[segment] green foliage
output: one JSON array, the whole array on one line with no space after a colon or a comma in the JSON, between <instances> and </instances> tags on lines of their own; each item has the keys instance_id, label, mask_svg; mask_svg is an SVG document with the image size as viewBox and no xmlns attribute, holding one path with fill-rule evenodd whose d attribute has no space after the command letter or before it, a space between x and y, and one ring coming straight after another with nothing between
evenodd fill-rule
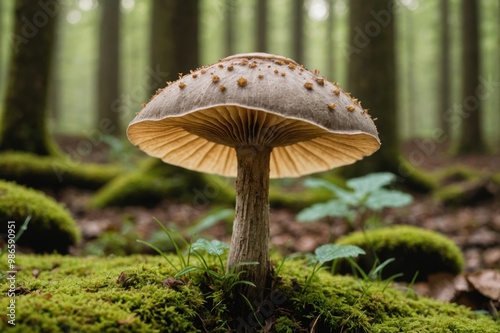
<instances>
[{"instance_id":1,"label":"green foliage","mask_svg":"<svg viewBox=\"0 0 500 333\"><path fill-rule=\"evenodd\" d=\"M138 240L138 242L142 243L152 248L166 260L171 267L176 271L175 278L181 277L192 272L202 272L214 281L221 283L225 292L229 292L233 287L239 284L256 285L239 277L246 272L243 270L237 271L241 266L252 265L257 265L259 262L245 262L239 263L226 272L223 256L229 250L229 246L225 243L218 240L208 240L201 238L197 239L194 243L189 243L186 239L177 237L179 234L173 230L163 226L160 221L156 220L163 230L165 234L174 246L175 250L180 266L175 265L168 257L165 253L149 242ZM215 257L218 267L212 267L209 263L212 261L204 257L203 252L210 256ZM195 256L199 265L193 265L191 255ZM184 254L183 248L187 247L187 255Z\"/></svg>"},{"instance_id":2,"label":"green foliage","mask_svg":"<svg viewBox=\"0 0 500 333\"><path fill-rule=\"evenodd\" d=\"M343 258L349 258L356 257L360 254L365 254L364 250L356 246L350 245L329 244L325 244L315 249L314 255L307 256L314 265L313 266L312 273L307 279L303 290L305 291L311 282L313 278L325 263L335 260Z\"/></svg>"},{"instance_id":3,"label":"green foliage","mask_svg":"<svg viewBox=\"0 0 500 333\"><path fill-rule=\"evenodd\" d=\"M201 238L191 244L189 251L194 254L198 259L201 265L197 266L191 265L184 268L177 273L174 277L180 277L188 273L198 271L205 273L205 275L221 283L224 291L229 292L235 286L239 284L246 284L255 287L255 285L251 282L241 279L241 275L245 273L244 269L236 272L240 267L250 265L258 265L258 262L243 262L239 263L226 272L224 265L222 256L229 250L229 246L225 243L217 240L213 240L209 241ZM204 252L215 257L219 265L217 268L212 268L202 254Z\"/></svg>"},{"instance_id":4,"label":"green foliage","mask_svg":"<svg viewBox=\"0 0 500 333\"><path fill-rule=\"evenodd\" d=\"M80 239L80 231L68 211L53 199L48 197L41 192L18 185L12 182L0 181L0 220L4 222L0 226L0 233L7 236L7 221L24 221L28 216L32 216L29 227L24 233L18 244L24 246L29 247L36 252L49 252L56 251L62 253L67 253L70 246L75 245Z\"/></svg>"},{"instance_id":5,"label":"green foliage","mask_svg":"<svg viewBox=\"0 0 500 333\"><path fill-rule=\"evenodd\" d=\"M123 170L119 165L105 165L85 163L75 160L71 156L62 157L40 156L27 153L15 152L6 152L0 154L0 178L33 187L48 187L53 189L72 186L89 189L96 189L102 186L121 173Z\"/></svg>"},{"instance_id":6,"label":"green foliage","mask_svg":"<svg viewBox=\"0 0 500 333\"><path fill-rule=\"evenodd\" d=\"M0 320L0 332L31 332L35 333L68 331L103 332L206 332L221 333L231 331L231 319L227 308L231 306L222 296L220 286L203 284L206 278L202 272L193 272L189 277L188 283L172 287L163 283L166 278L176 273L160 256L136 256L103 258L89 257L22 255L18 259L23 268L16 276L16 284L23 287L16 297L16 326L9 326L5 320ZM280 273L281 280L275 286L273 302L267 302L268 309L273 309L277 320L270 332L291 332L310 331L314 324L315 332L363 332L367 333L386 332L457 333L497 333L500 329L500 323L484 315L479 315L464 307L414 296L410 298L400 292L376 282L370 282L368 289L365 282L351 277L332 275L321 270L305 292L296 286L301 285L312 272L312 268L304 265L303 260L287 260ZM0 308L5 309L9 302L9 297L1 297ZM8 291L9 285L1 284L0 292L3 296ZM167 255L175 265L179 265L177 255ZM38 277L33 276L33 269L38 270Z\"/></svg>"},{"instance_id":7,"label":"green foliage","mask_svg":"<svg viewBox=\"0 0 500 333\"><path fill-rule=\"evenodd\" d=\"M379 262L384 263L394 257L393 262L385 267L383 272L379 271L381 279L386 279L396 274L404 274L397 279L411 281L417 273L419 280L425 279L430 273L447 272L453 274L458 274L464 266L463 256L459 248L451 240L436 232L410 226L395 226L376 229L363 232L356 232L336 240L338 244L358 246L366 251L367 255L359 258L356 262L363 271L368 272L377 266ZM352 266L344 262L337 267L340 272L345 273L352 272Z\"/></svg>"},{"instance_id":8,"label":"green foliage","mask_svg":"<svg viewBox=\"0 0 500 333\"><path fill-rule=\"evenodd\" d=\"M323 179L307 178L304 183L305 187L316 188L325 188L331 191L335 198L325 203L316 204L301 211L297 216L298 222L308 222L317 220L324 217L340 217L345 219L351 226L355 226L357 220L362 228L366 218L376 212L378 212L387 207L400 207L408 205L412 202L412 197L409 195L396 190L389 190L384 188L392 183L395 179L395 175L388 173L374 173L362 177L350 179L345 183L350 190L344 189Z\"/></svg>"}]
</instances>

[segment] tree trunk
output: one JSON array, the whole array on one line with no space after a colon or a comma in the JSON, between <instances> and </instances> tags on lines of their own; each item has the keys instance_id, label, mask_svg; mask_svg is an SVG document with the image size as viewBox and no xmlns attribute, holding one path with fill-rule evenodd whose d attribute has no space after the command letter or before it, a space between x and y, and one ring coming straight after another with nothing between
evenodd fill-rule
<instances>
[{"instance_id":1,"label":"tree trunk","mask_svg":"<svg viewBox=\"0 0 500 333\"><path fill-rule=\"evenodd\" d=\"M411 9L405 9L406 18L407 36L406 40L407 48L407 80L408 120L409 121L408 128L408 134L410 138L414 137L418 135L417 130L419 121L417 115L415 99L415 95L416 91L415 86L415 35L414 14Z\"/></svg>"},{"instance_id":2,"label":"tree trunk","mask_svg":"<svg viewBox=\"0 0 500 333\"><path fill-rule=\"evenodd\" d=\"M165 82L176 80L179 73L187 73L191 70L200 66L199 61L199 35L198 31L199 21L199 0L153 0L151 8L150 58L151 69L157 73L164 73L163 80L158 81L151 85L151 94L155 93L157 89L165 87Z\"/></svg>"},{"instance_id":3,"label":"tree trunk","mask_svg":"<svg viewBox=\"0 0 500 333\"><path fill-rule=\"evenodd\" d=\"M293 0L293 15L294 19L292 23L293 27L292 31L293 49L293 59L300 64L304 64L304 0Z\"/></svg>"},{"instance_id":4,"label":"tree trunk","mask_svg":"<svg viewBox=\"0 0 500 333\"><path fill-rule=\"evenodd\" d=\"M173 17L173 24L172 29L174 45L174 50L173 54L175 67L177 71L176 73L187 73L191 70L200 66L199 59L199 0L175 0L175 9Z\"/></svg>"},{"instance_id":5,"label":"tree trunk","mask_svg":"<svg viewBox=\"0 0 500 333\"><path fill-rule=\"evenodd\" d=\"M327 51L326 57L327 61L326 70L327 76L332 80L337 76L334 72L335 68L335 45L336 40L335 35L335 0L329 0L329 14L327 20L327 36L326 53Z\"/></svg>"},{"instance_id":6,"label":"tree trunk","mask_svg":"<svg viewBox=\"0 0 500 333\"><path fill-rule=\"evenodd\" d=\"M15 5L14 30L12 37L13 54L11 56L2 119L0 126L0 151L11 150L23 151L41 155L47 155L56 154L57 148L49 136L47 126L47 110L48 88L50 68L57 21L55 17L59 11L59 6L57 2L52 2L45 8L40 7L41 2L29 0L16 0Z\"/></svg>"},{"instance_id":7,"label":"tree trunk","mask_svg":"<svg viewBox=\"0 0 500 333\"><path fill-rule=\"evenodd\" d=\"M441 36L440 72L439 105L439 124L444 136L449 137L451 136L450 128L450 124L446 116L447 112L450 108L450 40L449 17L449 0L441 0L440 7Z\"/></svg>"},{"instance_id":8,"label":"tree trunk","mask_svg":"<svg viewBox=\"0 0 500 333\"><path fill-rule=\"evenodd\" d=\"M99 2L102 7L100 27L98 78L97 91L98 100L97 111L96 128L100 128L103 121L113 124L110 128L111 130L105 134L118 136L121 132L119 110L116 110L116 102L119 97L119 59L120 38L119 34L120 20L120 0L108 0Z\"/></svg>"},{"instance_id":9,"label":"tree trunk","mask_svg":"<svg viewBox=\"0 0 500 333\"><path fill-rule=\"evenodd\" d=\"M153 0L151 6L150 56L150 69L156 73L165 73L165 77L158 78L149 80L148 85L151 95L154 95L159 88L164 88L166 81L172 81L177 78L177 74L172 55L174 51L174 45L172 28L173 24L173 18L175 5L175 1L171 0Z\"/></svg>"},{"instance_id":10,"label":"tree trunk","mask_svg":"<svg viewBox=\"0 0 500 333\"><path fill-rule=\"evenodd\" d=\"M236 271L246 271L240 278L254 283L256 287L241 284L235 287L232 291L235 298L235 314L241 316L246 320L249 309L241 295L245 296L252 304L254 309L258 308L263 299L267 281L270 276L270 263L268 247L269 237L269 207L268 196L269 190L270 148L259 149L254 147L237 147L236 151L238 163L236 186L236 212L228 261L228 270L236 266ZM238 264L246 262L258 262L258 265L246 265L237 267Z\"/></svg>"},{"instance_id":11,"label":"tree trunk","mask_svg":"<svg viewBox=\"0 0 500 333\"><path fill-rule=\"evenodd\" d=\"M396 67L394 43L395 39L394 22L395 18L393 14L386 9L390 6L391 0L376 0L370 1L350 0L350 60L348 72L348 87L350 92L361 101L364 108L369 108L369 112L373 118L380 118L375 123L378 129L380 139L382 143L381 149L373 155L349 167L347 172L349 176L381 171L390 171L397 172L399 152L398 117L396 105L397 88L396 81ZM378 21L374 18L373 13L377 13Z\"/></svg>"},{"instance_id":12,"label":"tree trunk","mask_svg":"<svg viewBox=\"0 0 500 333\"><path fill-rule=\"evenodd\" d=\"M235 7L236 3L234 0L226 0L225 5L225 11L224 30L225 52L225 56L228 56L234 54L234 38L235 40L234 27L235 27L234 22Z\"/></svg>"},{"instance_id":13,"label":"tree trunk","mask_svg":"<svg viewBox=\"0 0 500 333\"><path fill-rule=\"evenodd\" d=\"M267 33L267 25L268 27L267 18L267 0L257 0L256 24L256 52L268 52Z\"/></svg>"},{"instance_id":14,"label":"tree trunk","mask_svg":"<svg viewBox=\"0 0 500 333\"><path fill-rule=\"evenodd\" d=\"M481 127L481 101L479 97L476 93L476 89L480 86L479 75L480 77L479 50L478 15L478 2L475 0L462 0L461 4L462 18L462 69L463 73L462 86L462 107L460 118L462 119L460 136L456 153L463 154L485 151L485 147Z\"/></svg>"}]
</instances>

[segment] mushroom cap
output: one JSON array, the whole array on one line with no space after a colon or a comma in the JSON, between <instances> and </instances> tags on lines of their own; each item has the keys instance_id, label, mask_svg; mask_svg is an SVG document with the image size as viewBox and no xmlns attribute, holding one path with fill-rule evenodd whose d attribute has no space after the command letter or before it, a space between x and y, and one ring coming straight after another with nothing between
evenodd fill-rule
<instances>
[{"instance_id":1,"label":"mushroom cap","mask_svg":"<svg viewBox=\"0 0 500 333\"><path fill-rule=\"evenodd\" d=\"M161 159L167 163L198 171L234 177L237 171L237 161L235 147L252 147L257 150L261 147L273 147L270 162L270 178L295 177L327 170L352 163L375 152L380 146L377 130L371 118L358 102L333 83L287 58L266 53L248 53L235 55L222 59L218 63L197 69L173 82L157 93L128 126L127 134L130 141L148 154Z\"/></svg>"}]
</instances>

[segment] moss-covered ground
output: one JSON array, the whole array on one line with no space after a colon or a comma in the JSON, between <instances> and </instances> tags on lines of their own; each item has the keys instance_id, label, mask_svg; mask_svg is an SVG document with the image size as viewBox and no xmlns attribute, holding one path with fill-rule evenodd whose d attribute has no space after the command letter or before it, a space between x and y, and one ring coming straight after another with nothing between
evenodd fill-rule
<instances>
[{"instance_id":1,"label":"moss-covered ground","mask_svg":"<svg viewBox=\"0 0 500 333\"><path fill-rule=\"evenodd\" d=\"M18 255L15 260L19 269L13 286L15 297L1 297L0 302L0 331L6 332L228 332L231 326L236 332L244 327L255 327L256 331L265 331L251 313L245 318L230 318L229 306L219 283L210 280L202 273L183 276L182 281L165 280L177 273L163 258L152 256L110 257L105 258L85 257ZM486 315L479 315L463 307L418 297L412 291L402 292L375 282L366 282L349 277L332 275L325 271L320 271L304 291L304 281L312 271L301 260L287 260L279 272L272 292L267 300L256 307L260 311L257 316L268 332L300 332L303 328L308 332L427 332L494 333L500 331L500 322L496 322ZM15 299L15 326L10 326L7 306ZM8 295L11 281L4 281L1 288L2 295ZM6 271L6 257L1 257L1 270ZM168 256L174 265L180 265L176 256ZM280 258L274 264L278 267Z\"/></svg>"}]
</instances>

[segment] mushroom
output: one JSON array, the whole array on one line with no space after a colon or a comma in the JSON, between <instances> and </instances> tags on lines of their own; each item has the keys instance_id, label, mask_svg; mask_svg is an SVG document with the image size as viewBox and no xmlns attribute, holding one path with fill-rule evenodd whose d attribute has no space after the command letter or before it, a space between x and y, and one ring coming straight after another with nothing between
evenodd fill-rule
<instances>
[{"instance_id":1,"label":"mushroom","mask_svg":"<svg viewBox=\"0 0 500 333\"><path fill-rule=\"evenodd\" d=\"M377 131L373 121L357 100L353 99L335 84L308 70L291 59L266 53L248 53L230 56L215 64L198 69L180 78L157 94L128 125L127 134L130 141L151 156L159 158L167 163L198 171L232 177L236 177L236 210L228 262L228 270L243 262L258 262L258 265L241 266L236 269L245 270L243 278L254 283L254 288L246 284L238 285L239 289L252 303L263 299L272 271L268 250L269 228L269 209L268 194L270 178L296 177L350 164L376 151L380 145ZM286 75L275 75L277 71Z\"/></svg>"}]
</instances>

